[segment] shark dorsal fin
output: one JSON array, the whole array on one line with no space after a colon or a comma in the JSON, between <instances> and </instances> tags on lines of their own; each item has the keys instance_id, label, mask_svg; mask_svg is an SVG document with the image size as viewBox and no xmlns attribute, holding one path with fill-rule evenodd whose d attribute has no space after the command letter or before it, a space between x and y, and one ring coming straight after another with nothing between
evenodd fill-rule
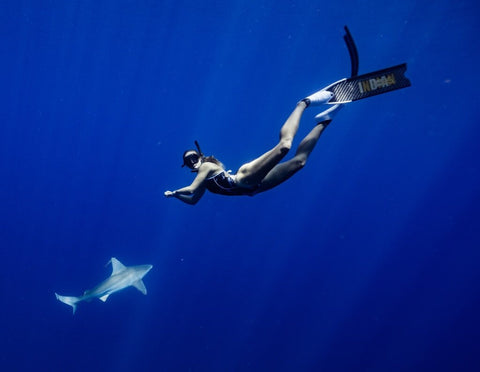
<instances>
[{"instance_id":1,"label":"shark dorsal fin","mask_svg":"<svg viewBox=\"0 0 480 372\"><path fill-rule=\"evenodd\" d=\"M142 280L135 281L137 282L132 283L132 287L133 286L138 289L141 293L145 295L147 294L147 290Z\"/></svg>"},{"instance_id":2,"label":"shark dorsal fin","mask_svg":"<svg viewBox=\"0 0 480 372\"><path fill-rule=\"evenodd\" d=\"M112 257L110 261L112 265L112 274L110 275L114 275L126 269L126 268L119 260L114 257Z\"/></svg>"}]
</instances>

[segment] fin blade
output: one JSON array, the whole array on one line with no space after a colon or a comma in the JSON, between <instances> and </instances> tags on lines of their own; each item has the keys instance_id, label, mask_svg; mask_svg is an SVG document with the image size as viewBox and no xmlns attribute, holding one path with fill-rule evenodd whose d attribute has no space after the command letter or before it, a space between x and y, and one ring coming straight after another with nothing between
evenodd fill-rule
<instances>
[{"instance_id":1,"label":"fin blade","mask_svg":"<svg viewBox=\"0 0 480 372\"><path fill-rule=\"evenodd\" d=\"M334 97L328 102L329 104L342 103L346 103L366 98L411 86L411 82L404 75L407 68L406 63L350 78L335 83L327 88L330 92L334 93Z\"/></svg>"},{"instance_id":2,"label":"fin blade","mask_svg":"<svg viewBox=\"0 0 480 372\"><path fill-rule=\"evenodd\" d=\"M359 66L359 62L358 51L352 36L347 26L344 26L345 33L344 38L344 40L347 46L349 53L351 61L351 77L354 77L358 75Z\"/></svg>"},{"instance_id":3,"label":"fin blade","mask_svg":"<svg viewBox=\"0 0 480 372\"><path fill-rule=\"evenodd\" d=\"M109 294L107 294L101 297L99 297L100 300L104 302L106 302L109 296Z\"/></svg>"},{"instance_id":4,"label":"fin blade","mask_svg":"<svg viewBox=\"0 0 480 372\"><path fill-rule=\"evenodd\" d=\"M142 280L138 280L132 284L132 286L139 290L142 294L146 295L147 294L147 290Z\"/></svg>"}]
</instances>

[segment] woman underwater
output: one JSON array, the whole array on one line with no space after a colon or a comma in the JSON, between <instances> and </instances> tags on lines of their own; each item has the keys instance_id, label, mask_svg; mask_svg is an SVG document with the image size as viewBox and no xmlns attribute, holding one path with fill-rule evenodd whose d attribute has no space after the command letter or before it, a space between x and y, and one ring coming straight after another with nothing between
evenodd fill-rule
<instances>
[{"instance_id":1,"label":"woman underwater","mask_svg":"<svg viewBox=\"0 0 480 372\"><path fill-rule=\"evenodd\" d=\"M208 189L212 193L226 195L246 195L251 196L270 189L282 183L304 167L322 132L331 121L334 113L343 106L336 104L316 116L317 124L300 143L294 157L287 161L280 163L291 148L294 137L297 132L302 114L307 107L326 103L334 95L328 91L321 90L298 102L294 110L290 115L280 130L280 140L276 146L256 159L241 166L235 174L226 171L222 163L212 156L205 157L196 142L198 150L186 150L183 156L183 165L198 173L191 185L172 191L165 191L165 197L174 197L188 204L196 204Z\"/></svg>"}]
</instances>

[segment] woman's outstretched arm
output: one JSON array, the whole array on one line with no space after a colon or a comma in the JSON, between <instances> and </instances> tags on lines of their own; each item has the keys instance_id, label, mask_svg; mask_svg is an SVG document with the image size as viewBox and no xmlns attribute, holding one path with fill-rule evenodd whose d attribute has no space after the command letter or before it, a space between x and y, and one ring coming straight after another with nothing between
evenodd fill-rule
<instances>
[{"instance_id":1,"label":"woman's outstretched arm","mask_svg":"<svg viewBox=\"0 0 480 372\"><path fill-rule=\"evenodd\" d=\"M191 185L178 189L174 191L165 191L164 195L167 197L174 197L188 204L194 205L199 201L206 191L206 187L205 182L207 178L211 172L213 168L210 163L205 163L200 166L198 173Z\"/></svg>"}]
</instances>

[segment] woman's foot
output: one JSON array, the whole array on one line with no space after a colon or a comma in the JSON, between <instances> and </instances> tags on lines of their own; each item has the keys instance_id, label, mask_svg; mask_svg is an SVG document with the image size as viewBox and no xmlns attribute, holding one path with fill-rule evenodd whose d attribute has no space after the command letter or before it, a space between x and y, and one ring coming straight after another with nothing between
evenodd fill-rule
<instances>
[{"instance_id":1,"label":"woman's foot","mask_svg":"<svg viewBox=\"0 0 480 372\"><path fill-rule=\"evenodd\" d=\"M301 100L307 104L307 108L310 104L315 106L327 103L333 96L334 95L332 92L328 91L322 89L322 90L316 92Z\"/></svg>"},{"instance_id":2,"label":"woman's foot","mask_svg":"<svg viewBox=\"0 0 480 372\"><path fill-rule=\"evenodd\" d=\"M328 121L330 122L336 114L344 105L342 104L336 104L321 113L320 113L315 116L315 119L318 125L319 124Z\"/></svg>"}]
</instances>

